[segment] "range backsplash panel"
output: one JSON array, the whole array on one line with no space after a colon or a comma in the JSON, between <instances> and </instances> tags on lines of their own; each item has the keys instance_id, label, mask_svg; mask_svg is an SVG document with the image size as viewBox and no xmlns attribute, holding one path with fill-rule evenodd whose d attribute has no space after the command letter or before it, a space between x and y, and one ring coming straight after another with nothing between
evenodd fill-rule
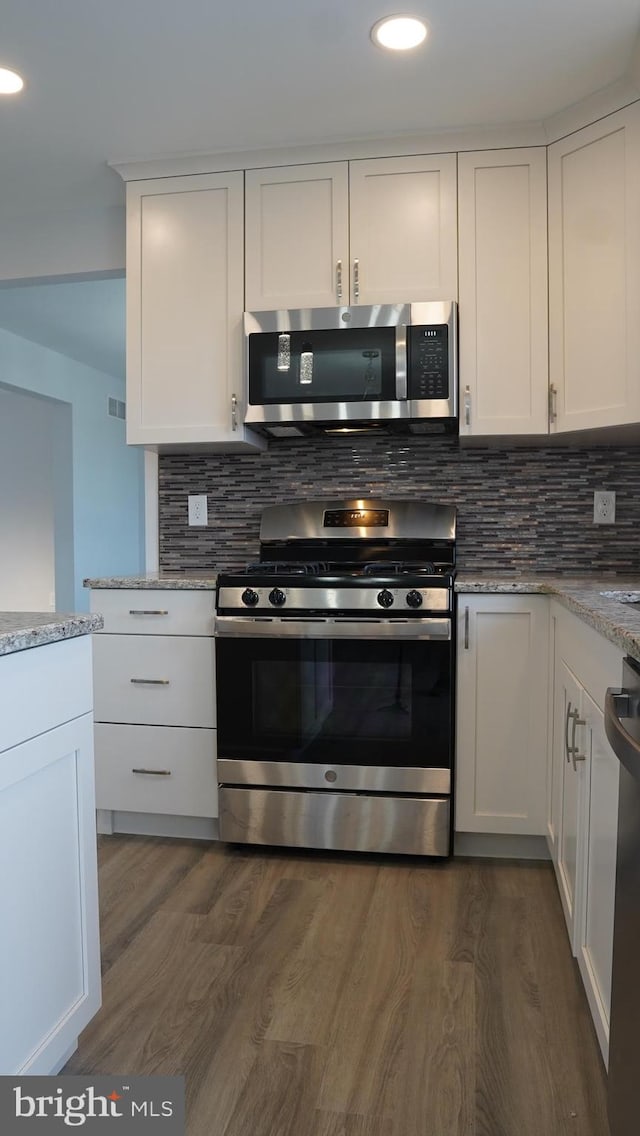
<instances>
[{"instance_id":1,"label":"range backsplash panel","mask_svg":"<svg viewBox=\"0 0 640 1136\"><path fill-rule=\"evenodd\" d=\"M331 438L317 437L271 441L267 452L240 454L167 454L159 458L160 567L166 570L211 570L239 567L258 557L260 514L265 505L315 498L374 496L414 497L458 506L458 568L465 570L640 573L640 447L570 448L566 447L462 448L456 439L441 437L381 437ZM593 525L593 493L597 488L616 491L616 524L609 526ZM208 528L187 527L187 494L208 493Z\"/></svg>"}]
</instances>

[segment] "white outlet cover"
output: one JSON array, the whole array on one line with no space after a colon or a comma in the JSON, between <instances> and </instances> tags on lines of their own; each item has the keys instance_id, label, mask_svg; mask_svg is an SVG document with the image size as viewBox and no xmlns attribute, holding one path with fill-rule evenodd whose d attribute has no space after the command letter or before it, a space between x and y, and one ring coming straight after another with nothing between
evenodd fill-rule
<instances>
[{"instance_id":1,"label":"white outlet cover","mask_svg":"<svg viewBox=\"0 0 640 1136\"><path fill-rule=\"evenodd\" d=\"M189 526L207 527L208 523L208 506L206 494L192 494L188 496L188 522Z\"/></svg>"},{"instance_id":2,"label":"white outlet cover","mask_svg":"<svg viewBox=\"0 0 640 1136\"><path fill-rule=\"evenodd\" d=\"M595 524L615 524L615 499L616 495L614 491L594 491L594 514L593 519Z\"/></svg>"}]
</instances>

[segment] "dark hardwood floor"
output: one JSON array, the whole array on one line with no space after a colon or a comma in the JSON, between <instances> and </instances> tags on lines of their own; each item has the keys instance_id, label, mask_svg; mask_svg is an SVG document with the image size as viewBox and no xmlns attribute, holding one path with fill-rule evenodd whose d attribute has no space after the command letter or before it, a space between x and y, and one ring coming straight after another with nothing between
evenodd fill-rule
<instances>
[{"instance_id":1,"label":"dark hardwood floor","mask_svg":"<svg viewBox=\"0 0 640 1136\"><path fill-rule=\"evenodd\" d=\"M65 1073L184 1074L186 1081L188 1136L608 1136L604 1072L577 969L570 953L552 869L548 864L477 860L435 861L244 848L152 838L118 836L99 838L104 1007L83 1034Z\"/></svg>"}]
</instances>

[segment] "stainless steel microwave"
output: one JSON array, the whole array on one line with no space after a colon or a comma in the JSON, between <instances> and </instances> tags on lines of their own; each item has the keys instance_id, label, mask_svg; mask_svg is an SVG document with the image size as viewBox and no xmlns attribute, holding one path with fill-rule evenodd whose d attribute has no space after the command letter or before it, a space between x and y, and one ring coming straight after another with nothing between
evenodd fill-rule
<instances>
[{"instance_id":1,"label":"stainless steel microwave","mask_svg":"<svg viewBox=\"0 0 640 1136\"><path fill-rule=\"evenodd\" d=\"M457 306L454 300L393 305L361 306L245 313L247 404L245 423L253 429L274 436L319 429L345 432L385 425L413 431L458 431Z\"/></svg>"}]
</instances>

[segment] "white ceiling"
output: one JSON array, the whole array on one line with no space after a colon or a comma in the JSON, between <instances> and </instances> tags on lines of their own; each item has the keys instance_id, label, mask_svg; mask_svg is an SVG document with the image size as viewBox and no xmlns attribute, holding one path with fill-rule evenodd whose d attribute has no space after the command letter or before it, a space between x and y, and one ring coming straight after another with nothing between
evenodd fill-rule
<instances>
[{"instance_id":1,"label":"white ceiling","mask_svg":"<svg viewBox=\"0 0 640 1136\"><path fill-rule=\"evenodd\" d=\"M123 186L108 161L397 135L468 126L540 120L618 79L628 68L640 26L640 0L410 0L396 5L386 0L83 0L1 0L0 65L15 67L26 78L26 91L0 106L0 217L50 208L54 199L67 206L100 198L105 204L123 200ZM381 16L398 9L426 16L432 32L425 46L405 55L382 52L369 41L370 26Z\"/></svg>"},{"instance_id":2,"label":"white ceiling","mask_svg":"<svg viewBox=\"0 0 640 1136\"><path fill-rule=\"evenodd\" d=\"M125 187L108 162L339 141L541 120L621 78L630 66L640 29L640 0L410 0L396 5L386 0L124 0L1 0L0 65L18 69L27 82L22 95L0 101L0 236L18 232L37 215L121 207ZM0 324L81 360L112 373L122 365L123 324L109 306L122 282L100 281L101 290L82 292L83 284L0 290ZM385 53L371 44L368 31L377 19L395 9L425 16L432 31L425 46L405 55ZM112 346L96 341L95 356L87 345L90 326L100 338L110 319Z\"/></svg>"}]
</instances>

